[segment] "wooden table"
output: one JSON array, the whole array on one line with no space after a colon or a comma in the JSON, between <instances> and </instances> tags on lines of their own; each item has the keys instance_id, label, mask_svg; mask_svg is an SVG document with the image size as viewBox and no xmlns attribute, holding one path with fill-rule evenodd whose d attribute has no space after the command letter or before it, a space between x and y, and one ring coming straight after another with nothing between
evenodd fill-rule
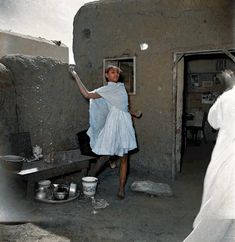
<instances>
[{"instance_id":1,"label":"wooden table","mask_svg":"<svg viewBox=\"0 0 235 242\"><path fill-rule=\"evenodd\" d=\"M55 161L52 163L46 163L44 160L34 161L28 163L24 163L22 170L17 174L21 176L22 176L23 179L27 181L27 195L30 199L34 197L35 189L35 185L38 181L55 177L67 174L78 171L81 171L83 176L87 176L87 168L88 170L90 160L95 159L94 157L88 156L80 155L74 160L59 161Z\"/></svg>"}]
</instances>

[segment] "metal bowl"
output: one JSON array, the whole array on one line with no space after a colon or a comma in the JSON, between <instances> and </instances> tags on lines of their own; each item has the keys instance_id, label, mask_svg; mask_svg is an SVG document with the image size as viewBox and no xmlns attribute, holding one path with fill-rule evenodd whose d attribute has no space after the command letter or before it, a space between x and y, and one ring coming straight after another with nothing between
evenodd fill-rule
<instances>
[{"instance_id":1,"label":"metal bowl","mask_svg":"<svg viewBox=\"0 0 235 242\"><path fill-rule=\"evenodd\" d=\"M67 194L65 191L63 192L54 192L54 197L59 200L64 200L66 198Z\"/></svg>"},{"instance_id":2,"label":"metal bowl","mask_svg":"<svg viewBox=\"0 0 235 242\"><path fill-rule=\"evenodd\" d=\"M66 186L62 186L58 185L60 186L55 187L54 191L53 195L54 193L54 198L58 200L62 200L67 199L68 195L68 188Z\"/></svg>"},{"instance_id":3,"label":"metal bowl","mask_svg":"<svg viewBox=\"0 0 235 242\"><path fill-rule=\"evenodd\" d=\"M22 169L23 163L25 160L26 159L20 156L12 155L6 155L4 156L0 156L0 167L1 167L12 172L18 172Z\"/></svg>"}]
</instances>

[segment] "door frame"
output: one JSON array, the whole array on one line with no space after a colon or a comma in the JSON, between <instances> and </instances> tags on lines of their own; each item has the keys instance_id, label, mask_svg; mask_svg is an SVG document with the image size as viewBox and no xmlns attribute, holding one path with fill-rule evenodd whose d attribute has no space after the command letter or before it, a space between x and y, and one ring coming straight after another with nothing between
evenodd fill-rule
<instances>
[{"instance_id":1,"label":"door frame","mask_svg":"<svg viewBox=\"0 0 235 242\"><path fill-rule=\"evenodd\" d=\"M181 85L185 86L184 85L184 81L185 77L183 80L178 80L179 72L178 74L177 67L178 63L185 57L188 56L197 55L201 55L206 54L204 55L213 54L223 54L227 55L235 64L235 56L230 52L235 52L235 47L232 48L226 49L197 50L184 51L174 52L173 53L173 61L172 72L173 76L172 81L172 91L173 113L172 111L173 119L173 135L172 139L173 143L172 150L172 178L175 179L176 175L176 174L180 172L182 154L180 153L179 155L179 151L178 147L180 147L182 143L182 119L181 120L177 119L177 112L179 114L178 115L182 115L183 105L183 88L179 93L177 88ZM176 135L181 136L181 138L177 137L178 136ZM177 96L181 94L181 97ZM185 65L185 59L184 61L183 59L184 63ZM179 83L179 82L183 82L183 83ZM182 103L177 103L180 102ZM184 72L183 75L184 76Z\"/></svg>"}]
</instances>

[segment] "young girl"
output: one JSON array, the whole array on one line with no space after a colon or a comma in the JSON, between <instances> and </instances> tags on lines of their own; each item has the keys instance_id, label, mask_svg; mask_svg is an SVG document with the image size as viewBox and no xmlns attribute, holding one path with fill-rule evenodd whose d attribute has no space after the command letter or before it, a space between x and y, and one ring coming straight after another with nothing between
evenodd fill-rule
<instances>
[{"instance_id":1,"label":"young girl","mask_svg":"<svg viewBox=\"0 0 235 242\"><path fill-rule=\"evenodd\" d=\"M118 197L122 199L125 197L125 187L128 162L128 151L135 149L137 147L135 133L132 122L131 114L128 111L128 96L123 83L119 82L121 69L115 66L111 65L105 69L105 77L108 83L107 85L89 92L83 84L76 72L70 68L70 72L76 81L81 93L85 98L90 99L89 119L90 127L87 132L87 133L90 138L90 144L92 151L98 155L112 156L115 155L121 157L120 171L119 186Z\"/></svg>"}]
</instances>

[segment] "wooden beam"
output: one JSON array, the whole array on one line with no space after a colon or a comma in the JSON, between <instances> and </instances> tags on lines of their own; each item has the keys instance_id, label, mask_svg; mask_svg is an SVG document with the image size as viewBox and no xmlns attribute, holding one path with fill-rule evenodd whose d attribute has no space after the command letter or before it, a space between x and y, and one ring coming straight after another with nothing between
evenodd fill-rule
<instances>
[{"instance_id":1,"label":"wooden beam","mask_svg":"<svg viewBox=\"0 0 235 242\"><path fill-rule=\"evenodd\" d=\"M235 56L230 52L226 49L221 50L235 63Z\"/></svg>"},{"instance_id":2,"label":"wooden beam","mask_svg":"<svg viewBox=\"0 0 235 242\"><path fill-rule=\"evenodd\" d=\"M184 56L185 54L184 53L178 56L178 57L174 62L173 67L175 67L178 63Z\"/></svg>"}]
</instances>

